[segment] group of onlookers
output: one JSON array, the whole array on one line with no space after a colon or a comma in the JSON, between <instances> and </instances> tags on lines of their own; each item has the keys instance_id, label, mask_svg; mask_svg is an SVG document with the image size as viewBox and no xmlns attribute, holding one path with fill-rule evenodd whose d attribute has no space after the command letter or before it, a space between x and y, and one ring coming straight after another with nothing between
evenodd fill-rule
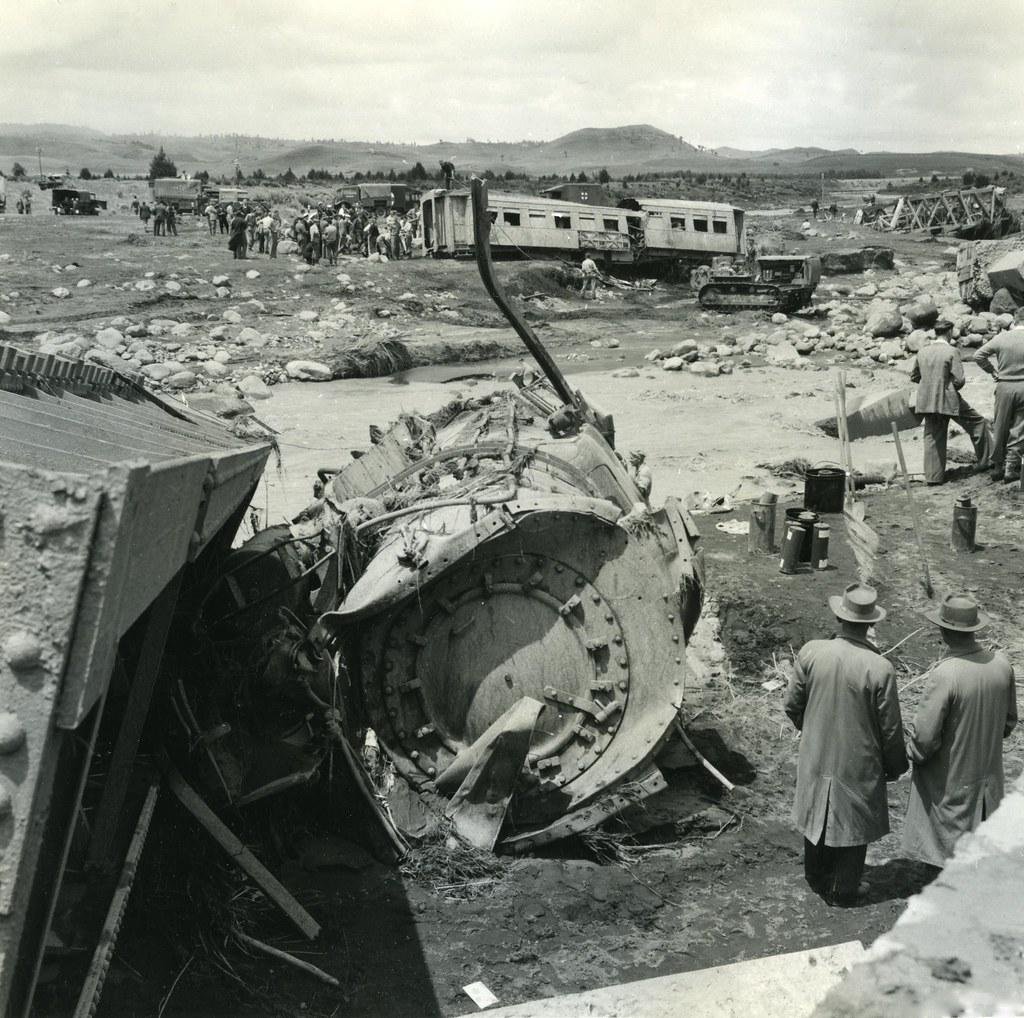
<instances>
[{"instance_id":1,"label":"group of onlookers","mask_svg":"<svg viewBox=\"0 0 1024 1018\"><path fill-rule=\"evenodd\" d=\"M366 257L376 255L389 261L412 257L413 243L418 231L418 212L414 209L403 214L393 208L386 211L366 209L359 202L353 206L343 202L334 206L322 204L307 207L292 223L291 233L304 260L311 264L324 260L330 265L336 264L338 254L357 254Z\"/></svg>"},{"instance_id":2,"label":"group of onlookers","mask_svg":"<svg viewBox=\"0 0 1024 1018\"><path fill-rule=\"evenodd\" d=\"M151 218L153 223L153 236L177 235L177 211L173 204L160 200L155 202L151 205L144 200L140 201L136 195L132 201L130 208L133 213L138 215L143 225L144 232L148 232Z\"/></svg>"},{"instance_id":3,"label":"group of onlookers","mask_svg":"<svg viewBox=\"0 0 1024 1018\"><path fill-rule=\"evenodd\" d=\"M226 232L228 236L228 247L235 259L246 259L253 248L257 248L259 253L265 253L276 259L279 240L282 234L282 226L280 213L263 204L253 204L244 199L236 205L210 202L203 211L211 236Z\"/></svg>"}]
</instances>

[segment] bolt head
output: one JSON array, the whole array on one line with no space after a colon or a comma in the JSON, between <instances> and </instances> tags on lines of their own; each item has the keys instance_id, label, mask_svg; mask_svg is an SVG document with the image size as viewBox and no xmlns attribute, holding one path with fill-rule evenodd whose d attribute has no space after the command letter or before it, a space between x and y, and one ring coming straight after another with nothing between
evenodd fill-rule
<instances>
[{"instance_id":1,"label":"bolt head","mask_svg":"<svg viewBox=\"0 0 1024 1018\"><path fill-rule=\"evenodd\" d=\"M36 636L24 630L20 630L11 634L4 642L3 648L4 656L12 669L19 670L28 670L39 666L42 656L42 644Z\"/></svg>"},{"instance_id":2,"label":"bolt head","mask_svg":"<svg viewBox=\"0 0 1024 1018\"><path fill-rule=\"evenodd\" d=\"M21 748L25 741L25 731L20 721L16 715L10 712L1 712L0 717L0 754L11 754Z\"/></svg>"}]
</instances>

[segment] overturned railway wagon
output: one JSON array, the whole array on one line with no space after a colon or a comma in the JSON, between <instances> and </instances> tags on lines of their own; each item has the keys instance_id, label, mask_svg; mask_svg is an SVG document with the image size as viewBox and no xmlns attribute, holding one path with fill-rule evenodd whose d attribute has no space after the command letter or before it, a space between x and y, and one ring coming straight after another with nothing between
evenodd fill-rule
<instances>
[{"instance_id":1,"label":"overturned railway wagon","mask_svg":"<svg viewBox=\"0 0 1024 1018\"><path fill-rule=\"evenodd\" d=\"M667 200L626 199L616 208L516 194L494 193L489 195L487 210L491 223L489 242L492 253L509 256L581 258L588 251L609 263L647 265L662 263L687 268L710 263L715 256L746 258L745 212L726 204ZM470 192L441 190L429 191L421 200L424 252L437 257L471 256L475 251L474 221Z\"/></svg>"}]
</instances>

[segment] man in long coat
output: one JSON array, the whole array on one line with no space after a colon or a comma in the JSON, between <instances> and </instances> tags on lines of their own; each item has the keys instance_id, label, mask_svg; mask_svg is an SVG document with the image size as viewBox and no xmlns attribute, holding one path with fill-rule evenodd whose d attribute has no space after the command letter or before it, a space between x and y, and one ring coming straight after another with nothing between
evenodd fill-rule
<instances>
[{"instance_id":1,"label":"man in long coat","mask_svg":"<svg viewBox=\"0 0 1024 1018\"><path fill-rule=\"evenodd\" d=\"M935 323L935 339L924 346L918 353L911 374L911 380L918 383L915 399L915 412L922 417L924 432L924 470L926 482L931 486L945 482L946 456L949 423L952 418L967 432L973 444L979 468L988 468L992 444L991 430L988 422L965 401L960 392L966 382L959 351L948 342L952 326L948 321L941 319Z\"/></svg>"},{"instance_id":2,"label":"man in long coat","mask_svg":"<svg viewBox=\"0 0 1024 1018\"><path fill-rule=\"evenodd\" d=\"M961 835L976 828L999 804L1003 795L1002 742L1017 724L1017 706L1013 666L1001 652L985 650L975 636L989 621L969 594L951 594L935 609L924 614L939 629L949 653L934 669L909 732L908 755L913 763L912 788L903 835L903 849L907 856L938 867L943 866Z\"/></svg>"},{"instance_id":3,"label":"man in long coat","mask_svg":"<svg viewBox=\"0 0 1024 1018\"><path fill-rule=\"evenodd\" d=\"M873 587L852 583L841 596L830 597L829 604L842 629L834 639L809 641L798 653L784 708L801 735L793 821L804 837L805 876L809 885L831 904L846 906L854 904L867 888L861 884L868 844L889 833L887 785L908 769L894 668L868 639L868 628L886 618Z\"/></svg>"}]
</instances>

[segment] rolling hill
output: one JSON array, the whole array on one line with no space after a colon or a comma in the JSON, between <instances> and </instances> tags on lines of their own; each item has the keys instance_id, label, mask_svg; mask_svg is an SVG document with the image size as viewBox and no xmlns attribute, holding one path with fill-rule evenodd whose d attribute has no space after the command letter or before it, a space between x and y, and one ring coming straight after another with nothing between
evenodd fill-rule
<instances>
[{"instance_id":1,"label":"rolling hill","mask_svg":"<svg viewBox=\"0 0 1024 1018\"><path fill-rule=\"evenodd\" d=\"M677 136L647 124L581 129L552 140L511 142L441 141L429 145L325 139L291 139L233 135L184 136L164 135L115 135L70 125L0 123L0 169L8 173L16 160L31 173L41 171L77 173L82 166L98 174L109 168L118 175L144 174L153 156L161 145L180 170L196 173L204 169L216 176L233 173L236 163L247 175L259 168L272 177L290 168L299 176L314 168L346 173L410 169L418 160L432 173L441 159L452 159L461 175L490 169L500 174L507 170L536 174L595 172L604 166L614 175L685 170L734 174L785 175L831 172L895 174L902 169L918 175L961 172L968 167L990 174L997 170L1024 171L1024 159L1014 156L960 152L906 153L892 152L860 153L853 149L830 150L817 147L775 148L755 151L726 147L713 150L694 145Z\"/></svg>"}]
</instances>

